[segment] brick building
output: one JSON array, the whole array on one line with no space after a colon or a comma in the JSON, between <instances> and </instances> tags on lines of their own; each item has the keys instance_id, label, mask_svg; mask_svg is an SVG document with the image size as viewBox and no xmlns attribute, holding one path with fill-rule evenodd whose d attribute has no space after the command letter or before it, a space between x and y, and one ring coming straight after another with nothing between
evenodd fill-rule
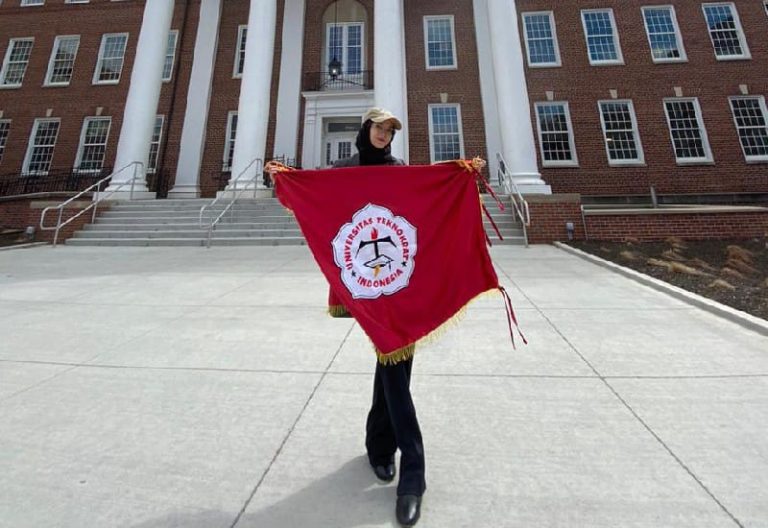
<instances>
[{"instance_id":1,"label":"brick building","mask_svg":"<svg viewBox=\"0 0 768 528\"><path fill-rule=\"evenodd\" d=\"M699 0L453 0L1 0L0 9L0 175L7 179L23 174L42 180L59 171L93 174L139 162L148 167L150 192L166 177L171 197L212 196L231 176L256 170L253 159L281 157L305 167L320 167L353 152L354 137L365 108L375 105L387 107L403 118L405 127L393 144L394 153L413 164L478 155L488 158L494 175L498 152L523 193L616 196L648 194L651 186L661 195L687 195L680 199L764 200L768 195L768 0L703 1ZM114 178L124 182L130 170Z\"/></svg>"}]
</instances>

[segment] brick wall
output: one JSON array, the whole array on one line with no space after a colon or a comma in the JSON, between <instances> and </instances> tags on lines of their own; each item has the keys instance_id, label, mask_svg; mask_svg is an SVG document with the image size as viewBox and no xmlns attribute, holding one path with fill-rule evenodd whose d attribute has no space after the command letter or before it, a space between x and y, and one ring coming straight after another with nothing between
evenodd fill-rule
<instances>
[{"instance_id":1,"label":"brick wall","mask_svg":"<svg viewBox=\"0 0 768 528\"><path fill-rule=\"evenodd\" d=\"M688 240L734 238L749 238L768 236L768 209L761 212L748 212L681 214L654 214L632 215L626 214L586 216L588 236L589 240L624 241L629 237L644 241L652 241L663 240L671 236L676 236Z\"/></svg>"},{"instance_id":2,"label":"brick wall","mask_svg":"<svg viewBox=\"0 0 768 528\"><path fill-rule=\"evenodd\" d=\"M567 221L573 223L574 229L574 238L578 240L585 238L580 206L580 196L576 194L547 195L533 195L525 197L529 205L531 224L528 230L529 243L550 243L554 241L568 241L568 234L566 228Z\"/></svg>"},{"instance_id":3,"label":"brick wall","mask_svg":"<svg viewBox=\"0 0 768 528\"><path fill-rule=\"evenodd\" d=\"M649 2L645 0L603 0L599 2L553 2L549 0L517 0L518 12L553 10L562 62L560 68L527 68L527 79L534 129L537 131L533 103L546 101L546 91L554 91L554 101L569 101L579 165L575 168L542 168L542 176L555 192L577 192L586 195L648 193L651 185L660 193L765 192L768 187L768 164L747 164L744 159L728 101L729 96L740 95L739 84L747 84L752 95L768 95L768 19L761 1L734 0L751 52L752 60L716 61L700 1L678 0L663 2ZM681 87L684 97L698 97L714 157L715 165L678 166L673 151L663 106L662 98L675 96L674 87ZM613 168L608 166L597 101L611 98L610 89L617 90L619 99L633 99L646 163L640 167ZM674 5L689 62L670 64L653 64L641 12L641 5L659 4ZM621 66L590 66L580 12L581 8L613 8L625 64Z\"/></svg>"},{"instance_id":4,"label":"brick wall","mask_svg":"<svg viewBox=\"0 0 768 528\"><path fill-rule=\"evenodd\" d=\"M53 242L54 231L44 231L40 229L40 220L42 212L46 207L59 205L69 197L66 193L48 193L50 194L12 198L14 197L0 198L0 225L5 228L22 229L32 225L35 229L35 241ZM60 230L58 242L62 242L72 237L74 233L90 222L92 215L90 211L85 213ZM62 223L74 216L92 203L89 199L74 202L63 211L62 218ZM46 216L45 225L49 227L57 225L58 211L49 211ZM99 205L99 212L106 210L111 206L107 203Z\"/></svg>"},{"instance_id":5,"label":"brick wall","mask_svg":"<svg viewBox=\"0 0 768 528\"><path fill-rule=\"evenodd\" d=\"M84 118L96 115L98 106L102 108L102 116L112 117L104 164L113 167L143 14L145 1L113 2L106 0L93 0L87 4L65 4L64 0L47 0L44 6L20 7L18 1L3 3L0 7L0 57L4 57L11 38L31 37L35 39L28 67L21 88L0 90L0 108L4 118L12 121L4 155L0 164L0 174L20 172L35 118L45 118L49 110L52 118L60 118L61 124L50 170L67 170L75 165ZM177 163L179 142L185 107L200 0L177 1L171 29L180 30L173 80L163 85L157 113L166 115L163 137L168 143L165 167L173 171ZM120 83L114 85L93 85L93 78L103 33L129 33ZM63 87L47 87L43 85L56 35L80 35L80 43L70 84Z\"/></svg>"}]
</instances>

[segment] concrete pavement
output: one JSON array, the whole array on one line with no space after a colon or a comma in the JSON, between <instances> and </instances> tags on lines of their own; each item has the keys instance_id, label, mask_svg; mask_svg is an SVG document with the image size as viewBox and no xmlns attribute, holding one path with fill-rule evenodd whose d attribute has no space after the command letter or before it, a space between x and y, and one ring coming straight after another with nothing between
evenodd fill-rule
<instances>
[{"instance_id":1,"label":"concrete pavement","mask_svg":"<svg viewBox=\"0 0 768 528\"><path fill-rule=\"evenodd\" d=\"M378 485L364 458L364 427L375 359L365 336L353 321L325 316L326 285L306 247L136 248L44 247L0 252L0 528L96 527L145 528L337 528L394 526L395 485ZM462 322L433 344L420 348L414 367L413 390L426 444L428 488L419 527L768 527L768 338L549 246L492 248L492 255L530 345L511 349L501 297L484 298L471 306Z\"/></svg>"}]
</instances>

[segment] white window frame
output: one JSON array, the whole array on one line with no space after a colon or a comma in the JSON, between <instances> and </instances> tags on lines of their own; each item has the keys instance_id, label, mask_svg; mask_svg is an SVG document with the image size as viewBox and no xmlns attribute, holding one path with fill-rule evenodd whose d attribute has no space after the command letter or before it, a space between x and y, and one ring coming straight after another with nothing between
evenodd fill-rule
<instances>
[{"instance_id":1,"label":"white window frame","mask_svg":"<svg viewBox=\"0 0 768 528\"><path fill-rule=\"evenodd\" d=\"M673 5L650 5L641 7L643 21L653 62L658 64L663 63L672 63L687 62L688 60L684 44L682 35L676 14L676 11ZM653 55L653 44L650 31L646 17L646 11L660 10L665 9L669 10L674 29L678 47L680 53L680 57L674 58L658 58Z\"/></svg>"},{"instance_id":2,"label":"white window frame","mask_svg":"<svg viewBox=\"0 0 768 528\"><path fill-rule=\"evenodd\" d=\"M740 60L747 60L751 59L751 54L736 6L733 2L709 2L701 5L705 23L707 27L708 32L715 56L718 61ZM720 6L726 6L730 7L738 36L739 42L742 48L742 55L718 56L712 32L707 21L706 7L718 7Z\"/></svg>"},{"instance_id":3,"label":"white window frame","mask_svg":"<svg viewBox=\"0 0 768 528\"><path fill-rule=\"evenodd\" d=\"M0 163L1 165L4 155L5 149L7 145L7 140L10 135L10 131L12 120L8 119L0 119L0 126L7 125L8 131L0 145Z\"/></svg>"},{"instance_id":4,"label":"white window frame","mask_svg":"<svg viewBox=\"0 0 768 528\"><path fill-rule=\"evenodd\" d=\"M35 146L35 139L40 125L45 122L57 122L59 126L58 125L56 136L51 151L51 156L50 161L52 162L59 134L61 130L61 118L37 118L34 122L29 139L25 156L22 167L22 172L26 174L31 174L43 176L48 174L49 171L39 171L32 173L30 172L29 167Z\"/></svg>"},{"instance_id":5,"label":"white window frame","mask_svg":"<svg viewBox=\"0 0 768 528\"><path fill-rule=\"evenodd\" d=\"M111 116L89 116L84 119L81 131L78 149L74 168L78 170L78 173L84 174L93 173L98 173L103 169L106 158L106 152L108 147L108 143L111 130L112 120ZM88 125L93 121L108 121L107 129L103 144L104 148L104 157L102 160L102 166L98 169L89 169L85 170L80 168L84 151L86 145L84 144Z\"/></svg>"},{"instance_id":6,"label":"white window frame","mask_svg":"<svg viewBox=\"0 0 768 528\"><path fill-rule=\"evenodd\" d=\"M768 15L768 0L764 0L763 4L764 8L764 10L767 17Z\"/></svg>"},{"instance_id":7,"label":"white window frame","mask_svg":"<svg viewBox=\"0 0 768 528\"><path fill-rule=\"evenodd\" d=\"M729 97L729 106L731 107L731 111L739 142L746 162L749 163L763 163L768 162L768 154L761 156L748 155L741 140L741 137L739 133L739 128L732 102L735 100L752 99L756 99L761 110L764 121L768 122L768 109L766 106L765 97L761 95L759 96L750 95L746 96L737 96Z\"/></svg>"},{"instance_id":8,"label":"white window frame","mask_svg":"<svg viewBox=\"0 0 768 528\"><path fill-rule=\"evenodd\" d=\"M603 132L603 138L605 146L607 159L610 166L644 166L645 162L644 153L641 140L635 111L632 99L608 99L598 101L598 111ZM628 106L636 150L638 154L638 158L634 159L620 160L612 160L610 154L608 131L606 125L602 105L605 104L625 104Z\"/></svg>"},{"instance_id":9,"label":"white window frame","mask_svg":"<svg viewBox=\"0 0 768 528\"><path fill-rule=\"evenodd\" d=\"M562 63L561 58L554 15L553 11L536 11L532 12L525 12L521 14L522 18L522 26L526 49L526 55L528 66L532 68L561 67ZM555 57L555 62L539 63L533 63L531 59L531 51L529 43L529 38L526 26L525 20L527 16L544 16L548 16L551 30Z\"/></svg>"},{"instance_id":10,"label":"white window frame","mask_svg":"<svg viewBox=\"0 0 768 528\"><path fill-rule=\"evenodd\" d=\"M235 49L235 57L233 71L233 78L238 79L242 78L242 70L244 69L245 55L245 50L247 42L247 24L238 25L237 39ZM245 43L243 40L243 35L245 32Z\"/></svg>"},{"instance_id":11,"label":"white window frame","mask_svg":"<svg viewBox=\"0 0 768 528\"><path fill-rule=\"evenodd\" d=\"M89 3L90 0L65 0L65 3L68 4L85 4Z\"/></svg>"},{"instance_id":12,"label":"white window frame","mask_svg":"<svg viewBox=\"0 0 768 528\"><path fill-rule=\"evenodd\" d=\"M460 158L464 159L465 155L462 119L461 105L457 103L451 103L447 104L428 104L428 122L430 151L430 157L431 163L436 163L435 156L434 134L433 121L433 109L438 108L445 108L449 107L456 108L458 134L459 138L459 144Z\"/></svg>"},{"instance_id":13,"label":"white window frame","mask_svg":"<svg viewBox=\"0 0 768 528\"><path fill-rule=\"evenodd\" d=\"M45 1L46 0L21 0L20 5L21 7L42 6L44 5Z\"/></svg>"},{"instance_id":14,"label":"white window frame","mask_svg":"<svg viewBox=\"0 0 768 528\"><path fill-rule=\"evenodd\" d=\"M34 46L35 41L34 37L22 37L18 38L10 38L2 66L0 70L0 89L19 88L23 85L24 78L28 69L29 63ZM14 47L17 42L31 42L32 46L30 49L30 57L27 58L24 69L24 72L19 83L15 84L5 84L5 80L8 73L8 69L11 57Z\"/></svg>"},{"instance_id":15,"label":"white window frame","mask_svg":"<svg viewBox=\"0 0 768 528\"><path fill-rule=\"evenodd\" d=\"M425 61L426 69L431 71L448 70L454 70L458 69L454 17L454 15L428 15L423 17L424 46L425 52ZM449 20L452 52L452 64L446 65L440 65L434 66L430 65L429 46L428 35L429 21Z\"/></svg>"},{"instance_id":16,"label":"white window frame","mask_svg":"<svg viewBox=\"0 0 768 528\"><path fill-rule=\"evenodd\" d=\"M222 165L222 172L231 172L234 159L234 145L236 141L236 136L232 138L232 129L233 117L238 115L238 111L229 111L227 117L227 123ZM233 151L232 162L230 162L229 157L230 148ZM238 132L235 129L235 134Z\"/></svg>"},{"instance_id":17,"label":"white window frame","mask_svg":"<svg viewBox=\"0 0 768 528\"><path fill-rule=\"evenodd\" d=\"M581 9L581 16L582 26L585 38L587 55L591 66L603 66L624 65L623 55L618 28L612 8L599 8L595 9ZM593 60L590 51L588 29L585 15L589 13L608 13L612 27L612 35L617 55L617 59L605 60Z\"/></svg>"},{"instance_id":18,"label":"white window frame","mask_svg":"<svg viewBox=\"0 0 768 528\"><path fill-rule=\"evenodd\" d=\"M115 85L120 83L125 62L125 55L127 51L130 34L126 32L120 33L107 33L102 35L97 62L93 77L92 84L97 85ZM121 37L125 36L125 46L123 50L119 75L117 79L101 80L99 79L103 65L105 48L108 38L113 37Z\"/></svg>"},{"instance_id":19,"label":"white window frame","mask_svg":"<svg viewBox=\"0 0 768 528\"><path fill-rule=\"evenodd\" d=\"M543 167L555 168L570 167L577 167L579 164L575 141L575 136L570 112L569 103L566 101L548 101L544 102L536 102L534 106L540 155ZM543 135L539 113L539 108L547 106L564 106L566 120L568 128L569 148L572 156L572 160L546 160L544 148Z\"/></svg>"},{"instance_id":20,"label":"white window frame","mask_svg":"<svg viewBox=\"0 0 768 528\"><path fill-rule=\"evenodd\" d=\"M698 98L692 97L672 97L663 99L663 105L673 152L677 165L689 165L714 164L714 159L706 128L704 122L700 104ZM667 102L693 102L695 109L697 122L701 136L702 142L705 152L705 157L701 158L678 158L676 148L674 137L672 133L671 121L667 106Z\"/></svg>"},{"instance_id":21,"label":"white window frame","mask_svg":"<svg viewBox=\"0 0 768 528\"><path fill-rule=\"evenodd\" d=\"M72 75L74 74L74 68L80 44L80 35L59 35L61 36L56 36L50 58L49 59L48 67L43 86L68 86L71 82ZM51 79L53 75L56 59L61 43L64 39L77 39L77 45L75 48L74 55L72 61L72 73L68 81L62 82L52 82Z\"/></svg>"},{"instance_id":22,"label":"white window frame","mask_svg":"<svg viewBox=\"0 0 768 528\"><path fill-rule=\"evenodd\" d=\"M170 39L173 38L173 49L166 53L163 69L163 82L169 82L172 80L175 68L175 62L178 45L179 30L172 30L169 32L168 43L168 47L170 50ZM170 67L169 74L165 76L165 71L168 67L169 60L170 62Z\"/></svg>"},{"instance_id":23,"label":"white window frame","mask_svg":"<svg viewBox=\"0 0 768 528\"><path fill-rule=\"evenodd\" d=\"M150 154L147 165L147 173L152 174L156 173L160 154L160 150L162 143L165 121L165 115L158 114L156 116L152 137L150 143ZM154 166L152 166L151 157L151 150L155 144L157 149L156 153ZM155 131L157 127L158 120L160 123L159 135L155 141Z\"/></svg>"}]
</instances>

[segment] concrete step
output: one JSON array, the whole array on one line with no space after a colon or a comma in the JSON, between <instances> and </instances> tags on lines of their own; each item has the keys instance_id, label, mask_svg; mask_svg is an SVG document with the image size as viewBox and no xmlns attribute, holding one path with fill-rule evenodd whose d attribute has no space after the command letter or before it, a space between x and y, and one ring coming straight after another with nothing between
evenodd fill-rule
<instances>
[{"instance_id":1,"label":"concrete step","mask_svg":"<svg viewBox=\"0 0 768 528\"><path fill-rule=\"evenodd\" d=\"M99 223L85 225L83 230L90 231L125 231L136 230L149 231L166 230L168 231L201 229L197 222L183 223L129 223L97 222ZM288 220L283 222L261 222L233 223L223 222L217 225L217 229L266 229L283 230L298 229L297 223ZM202 230L207 231L207 227L203 227Z\"/></svg>"},{"instance_id":2,"label":"concrete step","mask_svg":"<svg viewBox=\"0 0 768 528\"><path fill-rule=\"evenodd\" d=\"M134 239L128 238L71 238L66 241L66 245L79 246L145 246L162 247L185 246L205 246L206 238L138 238ZM305 239L298 237L262 238L245 237L237 238L214 239L211 245L222 246L291 246L306 245Z\"/></svg>"},{"instance_id":3,"label":"concrete step","mask_svg":"<svg viewBox=\"0 0 768 528\"><path fill-rule=\"evenodd\" d=\"M171 231L164 230L150 231L139 230L125 231L84 231L77 232L74 236L76 238L87 238L91 239L110 238L124 239L147 238L152 239L185 238L194 238L207 237L207 231L201 230ZM289 238L302 237L301 232L297 229L291 230L215 230L212 237L218 239L227 238Z\"/></svg>"}]
</instances>

